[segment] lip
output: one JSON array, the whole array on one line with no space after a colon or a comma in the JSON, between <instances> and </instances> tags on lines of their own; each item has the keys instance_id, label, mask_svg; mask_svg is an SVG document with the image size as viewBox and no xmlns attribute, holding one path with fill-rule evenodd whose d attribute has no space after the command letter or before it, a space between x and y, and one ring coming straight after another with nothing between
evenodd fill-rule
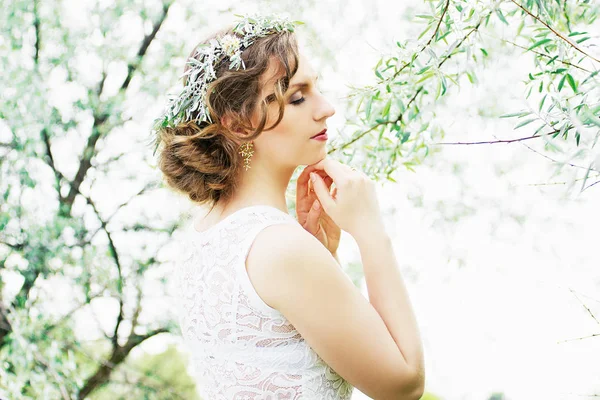
<instances>
[{"instance_id":1,"label":"lip","mask_svg":"<svg viewBox=\"0 0 600 400\"><path fill-rule=\"evenodd\" d=\"M316 138L321 135L325 135L322 137L326 138L326 135L327 129L323 129L322 131L310 138L312 139Z\"/></svg>"}]
</instances>

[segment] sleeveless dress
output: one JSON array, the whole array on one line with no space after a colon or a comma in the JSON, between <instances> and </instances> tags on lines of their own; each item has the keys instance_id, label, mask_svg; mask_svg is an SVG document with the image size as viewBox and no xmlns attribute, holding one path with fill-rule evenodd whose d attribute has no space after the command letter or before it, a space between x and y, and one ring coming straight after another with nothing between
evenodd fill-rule
<instances>
[{"instance_id":1,"label":"sleeveless dress","mask_svg":"<svg viewBox=\"0 0 600 400\"><path fill-rule=\"evenodd\" d=\"M203 232L196 231L192 223L188 225L177 268L179 322L184 342L189 352L195 376L198 392L204 400L295 400L299 399L346 400L351 399L353 387L324 362L280 312L266 304L256 292L247 274L245 261L256 235L267 226L283 223L299 224L292 216L272 206L258 205L241 208Z\"/></svg>"}]
</instances>

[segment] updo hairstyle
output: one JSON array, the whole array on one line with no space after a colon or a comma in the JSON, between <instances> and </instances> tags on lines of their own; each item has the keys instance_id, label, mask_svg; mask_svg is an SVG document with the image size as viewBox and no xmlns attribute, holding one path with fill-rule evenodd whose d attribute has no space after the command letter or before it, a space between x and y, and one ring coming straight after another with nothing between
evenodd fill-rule
<instances>
[{"instance_id":1,"label":"updo hairstyle","mask_svg":"<svg viewBox=\"0 0 600 400\"><path fill-rule=\"evenodd\" d=\"M158 165L168 186L178 192L185 194L194 202L200 204L209 204L212 208L219 201L227 202L232 196L238 186L243 170L243 160L239 150L241 144L252 141L260 135L262 131L271 129L278 125L283 117L285 104L283 97L288 88L291 79L298 69L298 47L295 32L281 31L255 40L241 55L246 68L229 69L229 60L227 56L214 68L217 79L208 85L206 95L206 105L213 123L204 121L199 124L191 120L173 127L162 127L158 131L160 146L158 150ZM265 99L258 98L261 91L259 79L268 69L270 60L274 61L277 68L277 76L282 76L275 82L275 96ZM265 128L268 104L275 101L279 104L279 116L273 126ZM199 45L226 34L234 35L233 26L212 35L196 46L188 58L193 57ZM259 123L256 128L252 127L251 118L257 108L259 112ZM222 116L229 116L232 122L227 127L222 122ZM244 137L235 132L252 132ZM190 68L190 64L186 63L185 72Z\"/></svg>"}]
</instances>

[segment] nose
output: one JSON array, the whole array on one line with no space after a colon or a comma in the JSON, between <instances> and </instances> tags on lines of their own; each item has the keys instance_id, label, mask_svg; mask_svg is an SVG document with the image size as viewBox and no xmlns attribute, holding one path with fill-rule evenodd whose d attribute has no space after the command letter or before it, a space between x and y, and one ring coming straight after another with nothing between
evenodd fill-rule
<instances>
[{"instance_id":1,"label":"nose","mask_svg":"<svg viewBox=\"0 0 600 400\"><path fill-rule=\"evenodd\" d=\"M334 115L336 111L332 104L327 100L323 94L319 93L319 99L317 109L315 113L315 120L319 121L324 118L328 118Z\"/></svg>"}]
</instances>

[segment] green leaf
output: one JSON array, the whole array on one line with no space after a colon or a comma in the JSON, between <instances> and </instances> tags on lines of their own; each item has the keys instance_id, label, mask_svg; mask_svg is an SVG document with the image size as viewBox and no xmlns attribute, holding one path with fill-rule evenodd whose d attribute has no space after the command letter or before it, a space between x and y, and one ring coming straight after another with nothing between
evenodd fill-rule
<instances>
[{"instance_id":1,"label":"green leaf","mask_svg":"<svg viewBox=\"0 0 600 400\"><path fill-rule=\"evenodd\" d=\"M572 75L568 74L566 74L566 77L567 81L575 93L577 93L577 86Z\"/></svg>"},{"instance_id":2,"label":"green leaf","mask_svg":"<svg viewBox=\"0 0 600 400\"><path fill-rule=\"evenodd\" d=\"M585 184L589 176L589 173L592 168L592 165L595 163L593 162L592 161L588 167L588 168L584 177L581 190L583 191L584 187L585 189Z\"/></svg>"},{"instance_id":3,"label":"green leaf","mask_svg":"<svg viewBox=\"0 0 600 400\"><path fill-rule=\"evenodd\" d=\"M419 35L417 39L421 39L433 26L432 24L429 24L424 31L422 31ZM397 43L399 43L398 41Z\"/></svg>"},{"instance_id":4,"label":"green leaf","mask_svg":"<svg viewBox=\"0 0 600 400\"><path fill-rule=\"evenodd\" d=\"M528 111L521 111L521 112L506 114L501 115L500 118L522 117L530 114L532 113Z\"/></svg>"},{"instance_id":5,"label":"green leaf","mask_svg":"<svg viewBox=\"0 0 600 400\"><path fill-rule=\"evenodd\" d=\"M544 104L545 100L547 96L547 95L548 94L544 95L540 103L539 107L539 111L541 111Z\"/></svg>"},{"instance_id":6,"label":"green leaf","mask_svg":"<svg viewBox=\"0 0 600 400\"><path fill-rule=\"evenodd\" d=\"M560 81L558 87L558 91L561 91L564 85L566 79L566 75L564 75Z\"/></svg>"},{"instance_id":7,"label":"green leaf","mask_svg":"<svg viewBox=\"0 0 600 400\"><path fill-rule=\"evenodd\" d=\"M537 120L537 118L533 118L521 122L515 126L515 130Z\"/></svg>"},{"instance_id":8,"label":"green leaf","mask_svg":"<svg viewBox=\"0 0 600 400\"><path fill-rule=\"evenodd\" d=\"M526 50L529 51L533 49L549 42L553 40L549 38L545 38L535 43Z\"/></svg>"},{"instance_id":9,"label":"green leaf","mask_svg":"<svg viewBox=\"0 0 600 400\"><path fill-rule=\"evenodd\" d=\"M469 72L466 73L469 80L473 85L474 83L474 79L473 75Z\"/></svg>"},{"instance_id":10,"label":"green leaf","mask_svg":"<svg viewBox=\"0 0 600 400\"><path fill-rule=\"evenodd\" d=\"M539 127L538 128L534 133L532 136L536 136L546 125L545 123L543 124Z\"/></svg>"},{"instance_id":11,"label":"green leaf","mask_svg":"<svg viewBox=\"0 0 600 400\"><path fill-rule=\"evenodd\" d=\"M587 83L587 81L591 79L597 75L599 72L600 74L600 70L597 70L593 72L587 77L586 78L581 84L583 85L583 84Z\"/></svg>"},{"instance_id":12,"label":"green leaf","mask_svg":"<svg viewBox=\"0 0 600 400\"><path fill-rule=\"evenodd\" d=\"M486 57L488 56L488 52L483 48L480 48L480 49L482 52Z\"/></svg>"},{"instance_id":13,"label":"green leaf","mask_svg":"<svg viewBox=\"0 0 600 400\"><path fill-rule=\"evenodd\" d=\"M356 109L355 113L358 114L359 111L362 104L364 100L364 97L361 97Z\"/></svg>"},{"instance_id":14,"label":"green leaf","mask_svg":"<svg viewBox=\"0 0 600 400\"><path fill-rule=\"evenodd\" d=\"M560 134L560 130L558 130L558 131L554 133L552 137L555 138Z\"/></svg>"},{"instance_id":15,"label":"green leaf","mask_svg":"<svg viewBox=\"0 0 600 400\"><path fill-rule=\"evenodd\" d=\"M369 119L370 117L373 100L373 98L369 98L369 99L366 106L366 118Z\"/></svg>"},{"instance_id":16,"label":"green leaf","mask_svg":"<svg viewBox=\"0 0 600 400\"><path fill-rule=\"evenodd\" d=\"M565 123L562 128L561 127L560 134L566 139L568 136L568 132L571 127L568 123Z\"/></svg>"},{"instance_id":17,"label":"green leaf","mask_svg":"<svg viewBox=\"0 0 600 400\"><path fill-rule=\"evenodd\" d=\"M580 140L580 134L577 130L575 134L576 139L576 143L578 147L579 146Z\"/></svg>"},{"instance_id":18,"label":"green leaf","mask_svg":"<svg viewBox=\"0 0 600 400\"><path fill-rule=\"evenodd\" d=\"M388 116L392 101L393 100L389 99L384 107L383 112L382 110L382 115L383 117L387 117Z\"/></svg>"},{"instance_id":19,"label":"green leaf","mask_svg":"<svg viewBox=\"0 0 600 400\"><path fill-rule=\"evenodd\" d=\"M410 132L404 132L402 136L401 143L402 144L403 144L408 140L410 136Z\"/></svg>"},{"instance_id":20,"label":"green leaf","mask_svg":"<svg viewBox=\"0 0 600 400\"><path fill-rule=\"evenodd\" d=\"M442 40L447 36L449 35L451 31L446 31L444 34L436 39L436 42Z\"/></svg>"},{"instance_id":21,"label":"green leaf","mask_svg":"<svg viewBox=\"0 0 600 400\"><path fill-rule=\"evenodd\" d=\"M496 13L498 17L504 24L509 25L509 24L505 18L501 10L497 8Z\"/></svg>"}]
</instances>

